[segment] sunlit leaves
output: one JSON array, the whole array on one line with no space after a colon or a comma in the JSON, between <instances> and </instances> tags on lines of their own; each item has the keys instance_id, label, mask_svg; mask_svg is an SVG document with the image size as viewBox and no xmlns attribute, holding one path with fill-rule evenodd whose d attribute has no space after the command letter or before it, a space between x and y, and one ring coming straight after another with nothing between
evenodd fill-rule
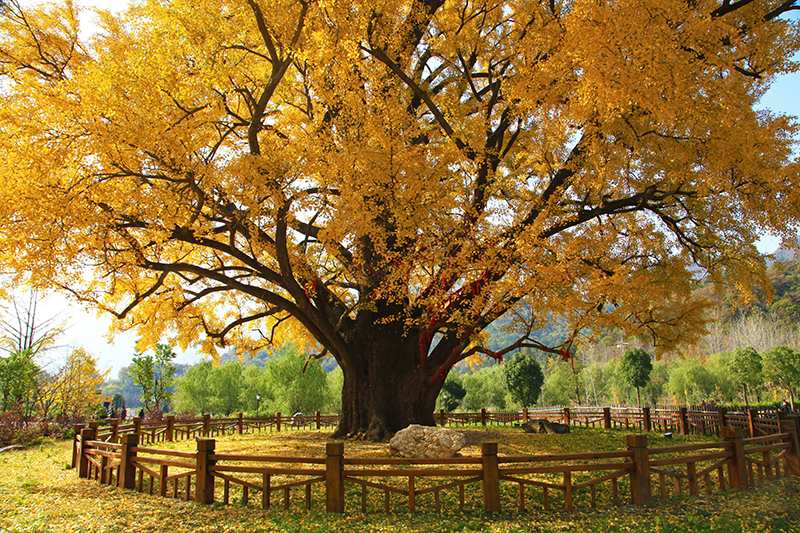
<instances>
[{"instance_id":1,"label":"sunlit leaves","mask_svg":"<svg viewBox=\"0 0 800 533\"><path fill-rule=\"evenodd\" d=\"M648 338L662 350L698 336L704 325L705 304L690 299L696 276L734 279L745 291L767 280L753 242L765 229L790 239L800 218L799 175L792 154L797 126L787 118L753 110L773 76L794 69L790 58L800 46L797 23L767 16L776 4L761 0L713 17L718 2L627 0L612 3L507 1L449 2L243 2L137 2L121 15L101 14L99 33L82 44L72 4L23 12L14 6L3 19L0 200L0 264L7 272L30 273L34 282L71 290L81 298L118 314L117 330L137 328L146 345L167 337L175 346L196 345L212 355L220 345L235 344L242 352L285 342L313 342L343 363L357 361L360 341L382 335L408 338L405 361L421 362L427 374L454 363L481 342L480 332L502 313L513 312L526 332L556 321L574 333L611 325Z\"/></svg>"}]
</instances>

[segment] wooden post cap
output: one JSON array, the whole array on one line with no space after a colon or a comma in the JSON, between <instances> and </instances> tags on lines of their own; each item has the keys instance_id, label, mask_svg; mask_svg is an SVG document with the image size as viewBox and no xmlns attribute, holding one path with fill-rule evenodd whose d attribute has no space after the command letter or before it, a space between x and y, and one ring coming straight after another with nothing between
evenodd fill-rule
<instances>
[{"instance_id":1,"label":"wooden post cap","mask_svg":"<svg viewBox=\"0 0 800 533\"><path fill-rule=\"evenodd\" d=\"M197 445L197 450L203 452L213 452L215 449L215 439L209 439L197 437L196 439Z\"/></svg>"},{"instance_id":2,"label":"wooden post cap","mask_svg":"<svg viewBox=\"0 0 800 533\"><path fill-rule=\"evenodd\" d=\"M727 426L723 428L723 438L729 439L734 438L743 438L744 434L742 428L736 427L731 427Z\"/></svg>"},{"instance_id":3,"label":"wooden post cap","mask_svg":"<svg viewBox=\"0 0 800 533\"><path fill-rule=\"evenodd\" d=\"M326 451L327 455L332 456L342 456L344 451L344 443L337 443L326 443Z\"/></svg>"},{"instance_id":4,"label":"wooden post cap","mask_svg":"<svg viewBox=\"0 0 800 533\"><path fill-rule=\"evenodd\" d=\"M627 435L626 439L628 447L637 448L647 448L647 435Z\"/></svg>"}]
</instances>

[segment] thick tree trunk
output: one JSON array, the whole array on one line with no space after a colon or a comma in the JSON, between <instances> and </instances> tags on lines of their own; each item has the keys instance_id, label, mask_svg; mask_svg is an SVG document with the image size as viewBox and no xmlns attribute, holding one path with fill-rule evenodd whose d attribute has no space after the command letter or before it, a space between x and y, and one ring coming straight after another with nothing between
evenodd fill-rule
<instances>
[{"instance_id":1,"label":"thick tree trunk","mask_svg":"<svg viewBox=\"0 0 800 533\"><path fill-rule=\"evenodd\" d=\"M385 329L372 326L357 344L354 353L340 361L344 376L342 396L342 410L339 424L333 437L354 437L377 441L387 440L396 432L412 424L435 425L434 413L436 400L443 383L443 378L432 379L430 372L420 366L418 338L408 338L398 331L389 332Z\"/></svg>"}]
</instances>

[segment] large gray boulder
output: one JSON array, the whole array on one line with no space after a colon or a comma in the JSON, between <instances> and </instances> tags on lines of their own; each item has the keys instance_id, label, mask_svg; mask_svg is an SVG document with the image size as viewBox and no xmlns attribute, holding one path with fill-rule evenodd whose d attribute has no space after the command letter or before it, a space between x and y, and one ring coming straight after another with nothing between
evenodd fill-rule
<instances>
[{"instance_id":1,"label":"large gray boulder","mask_svg":"<svg viewBox=\"0 0 800 533\"><path fill-rule=\"evenodd\" d=\"M530 420L526 422L521 426L524 431L528 433L564 434L570 432L570 425L555 422L551 422L546 419L538 419L536 420Z\"/></svg>"},{"instance_id":2,"label":"large gray boulder","mask_svg":"<svg viewBox=\"0 0 800 533\"><path fill-rule=\"evenodd\" d=\"M451 429L427 426L412 425L396 433L389 443L390 454L410 458L450 458L466 445L466 438L463 434Z\"/></svg>"}]
</instances>

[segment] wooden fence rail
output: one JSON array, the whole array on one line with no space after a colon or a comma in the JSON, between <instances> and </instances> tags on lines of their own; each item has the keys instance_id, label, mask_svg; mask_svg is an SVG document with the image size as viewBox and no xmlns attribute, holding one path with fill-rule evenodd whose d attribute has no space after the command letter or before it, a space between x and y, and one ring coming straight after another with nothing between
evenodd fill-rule
<instances>
[{"instance_id":1,"label":"wooden fence rail","mask_svg":"<svg viewBox=\"0 0 800 533\"><path fill-rule=\"evenodd\" d=\"M643 505L685 493L691 496L763 484L770 479L800 475L797 419L793 416L779 421L777 434L746 438L742 427L723 427L722 440L710 443L648 448L646 435L628 435L625 451L515 456L499 456L496 443L483 443L480 456L445 459L378 459L346 458L343 443L328 443L325 457L314 458L216 453L215 439L198 437L196 452L181 452L141 446L141 434L125 433L118 444L100 439L96 427L83 428L75 443L78 476L104 484L208 504L215 503L248 505L252 501L265 510L275 502L275 494L283 494L284 509L300 503L306 510L323 503L328 512L345 513L348 502L360 501L360 511L415 512L420 506L437 513L446 510L496 512L515 508L521 512L538 505L545 510L608 507L626 504ZM227 422L218 426L223 430L231 428Z\"/></svg>"},{"instance_id":2,"label":"wooden fence rail","mask_svg":"<svg viewBox=\"0 0 800 533\"><path fill-rule=\"evenodd\" d=\"M447 413L441 409L436 415L436 422L441 426L460 427L474 425L518 425L534 419L546 419L578 427L668 432L686 435L697 434L722 436L723 427L734 427L742 429L747 437L765 436L778 433L781 419L789 417L787 413L777 410L750 410L743 412L728 412L722 408L711 411L676 407L643 408L629 407L549 407L508 412L492 412L482 408L479 412L459 412ZM123 423L116 419L108 419L106 427L100 427L97 421L90 422L87 427L95 429L95 440L119 444L125 434L137 434L141 444L150 444L254 432L330 428L338 424L338 415L326 415L319 412L309 415L283 415L279 412L265 417L246 417L240 412L236 417L214 418L207 414L200 418L178 421L172 415L161 421L145 422L136 416L131 423ZM84 425L75 425L75 442L77 442ZM72 466L76 467L77 454L73 453Z\"/></svg>"}]
</instances>

